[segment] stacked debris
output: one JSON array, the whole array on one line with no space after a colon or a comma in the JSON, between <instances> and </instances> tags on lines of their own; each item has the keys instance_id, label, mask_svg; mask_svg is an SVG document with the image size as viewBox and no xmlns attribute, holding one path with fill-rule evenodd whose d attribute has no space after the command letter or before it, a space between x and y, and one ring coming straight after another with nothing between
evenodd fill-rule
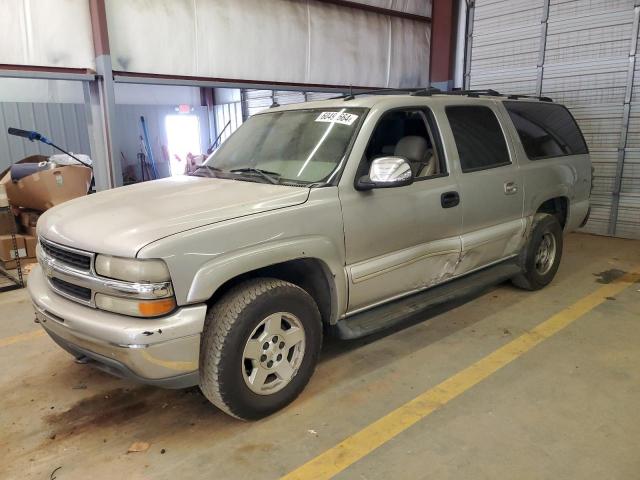
<instances>
[{"instance_id":1,"label":"stacked debris","mask_svg":"<svg viewBox=\"0 0 640 480\"><path fill-rule=\"evenodd\" d=\"M64 202L88 194L92 179L92 169L79 163L76 159L66 154L48 156L32 155L17 162L0 174L0 194L5 200L9 214L0 215L0 267L5 271L27 266L37 261L35 252L37 241L36 228L39 216L50 208ZM92 161L85 155L74 155L90 166Z\"/></svg>"}]
</instances>

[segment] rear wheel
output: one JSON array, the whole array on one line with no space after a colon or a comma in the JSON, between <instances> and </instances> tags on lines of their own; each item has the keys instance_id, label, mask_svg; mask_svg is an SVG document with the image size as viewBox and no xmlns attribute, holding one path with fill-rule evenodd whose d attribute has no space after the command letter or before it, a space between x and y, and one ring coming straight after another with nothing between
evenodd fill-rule
<instances>
[{"instance_id":1,"label":"rear wheel","mask_svg":"<svg viewBox=\"0 0 640 480\"><path fill-rule=\"evenodd\" d=\"M200 387L207 398L215 405L230 415L246 420L259 419L281 409L295 399L307 384L315 368L322 341L322 328L319 311L314 301L307 292L290 283L275 279L264 278L248 280L234 287L208 311L200 351Z\"/></svg>"},{"instance_id":2,"label":"rear wheel","mask_svg":"<svg viewBox=\"0 0 640 480\"><path fill-rule=\"evenodd\" d=\"M558 220L555 216L544 213L537 213L534 218L531 235L523 253L522 262L523 272L511 280L515 286L528 290L538 290L549 284L554 277L558 269L562 254L563 244L563 236L562 229Z\"/></svg>"}]
</instances>

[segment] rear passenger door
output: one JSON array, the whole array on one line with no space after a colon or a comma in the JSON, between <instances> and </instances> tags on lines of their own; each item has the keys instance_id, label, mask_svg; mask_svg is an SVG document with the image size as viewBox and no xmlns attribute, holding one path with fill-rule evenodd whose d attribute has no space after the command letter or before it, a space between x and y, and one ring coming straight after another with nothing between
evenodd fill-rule
<instances>
[{"instance_id":1,"label":"rear passenger door","mask_svg":"<svg viewBox=\"0 0 640 480\"><path fill-rule=\"evenodd\" d=\"M525 223L523 219L523 192L521 175L499 119L500 111L494 108L493 101L485 104L471 104L448 106L445 110L453 141L453 156L457 156L457 172L463 217L462 236L462 260L458 268L458 273L463 274L517 254L521 246Z\"/></svg>"}]
</instances>

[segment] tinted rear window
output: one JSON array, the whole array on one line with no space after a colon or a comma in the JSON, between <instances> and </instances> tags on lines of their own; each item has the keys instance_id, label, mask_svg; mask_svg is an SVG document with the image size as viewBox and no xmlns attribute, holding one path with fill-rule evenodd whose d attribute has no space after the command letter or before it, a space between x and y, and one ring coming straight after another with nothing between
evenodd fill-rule
<instances>
[{"instance_id":1,"label":"tinted rear window","mask_svg":"<svg viewBox=\"0 0 640 480\"><path fill-rule=\"evenodd\" d=\"M510 160L507 145L500 125L494 113L490 108L482 106L454 106L446 108L446 112L458 151L462 171L466 173L510 164Z\"/></svg>"},{"instance_id":2,"label":"tinted rear window","mask_svg":"<svg viewBox=\"0 0 640 480\"><path fill-rule=\"evenodd\" d=\"M516 128L522 144L527 155L532 160L558 156L575 155L589 153L586 144L577 124L568 110L562 105L539 102L515 102L505 101L504 104Z\"/></svg>"}]
</instances>

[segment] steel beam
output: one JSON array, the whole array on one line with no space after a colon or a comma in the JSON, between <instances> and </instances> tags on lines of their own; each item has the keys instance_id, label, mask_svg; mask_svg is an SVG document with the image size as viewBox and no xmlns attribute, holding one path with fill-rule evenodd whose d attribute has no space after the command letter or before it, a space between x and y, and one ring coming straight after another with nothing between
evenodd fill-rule
<instances>
[{"instance_id":1,"label":"steel beam","mask_svg":"<svg viewBox=\"0 0 640 480\"><path fill-rule=\"evenodd\" d=\"M95 162L105 162L105 167L96 170L96 188L100 189L117 187L123 185L122 174L122 168L115 126L116 122L116 115L114 83L108 36L106 13L104 0L89 0L90 13L97 75L96 79L85 91L85 104L92 118L92 123L88 126L92 149L92 157ZM104 147L99 145L100 140L104 142Z\"/></svg>"},{"instance_id":2,"label":"steel beam","mask_svg":"<svg viewBox=\"0 0 640 480\"><path fill-rule=\"evenodd\" d=\"M344 0L317 0L323 3L328 3L343 7L351 8L394 17L403 18L428 23L432 21L431 17L424 15L414 14L401 11L367 4L354 1Z\"/></svg>"},{"instance_id":3,"label":"steel beam","mask_svg":"<svg viewBox=\"0 0 640 480\"><path fill-rule=\"evenodd\" d=\"M32 79L55 80L84 81L95 80L95 73L86 69L47 67L20 65L0 64L0 77L7 78L19 78Z\"/></svg>"},{"instance_id":4,"label":"steel beam","mask_svg":"<svg viewBox=\"0 0 640 480\"><path fill-rule=\"evenodd\" d=\"M385 87L373 87L343 85L290 83L277 81L267 81L232 79L205 77L182 76L133 72L114 71L114 83L124 83L199 87L210 88L229 88L252 89L273 89L316 92L328 92L345 93L351 89L355 92L362 92L373 89L380 89Z\"/></svg>"}]
</instances>

